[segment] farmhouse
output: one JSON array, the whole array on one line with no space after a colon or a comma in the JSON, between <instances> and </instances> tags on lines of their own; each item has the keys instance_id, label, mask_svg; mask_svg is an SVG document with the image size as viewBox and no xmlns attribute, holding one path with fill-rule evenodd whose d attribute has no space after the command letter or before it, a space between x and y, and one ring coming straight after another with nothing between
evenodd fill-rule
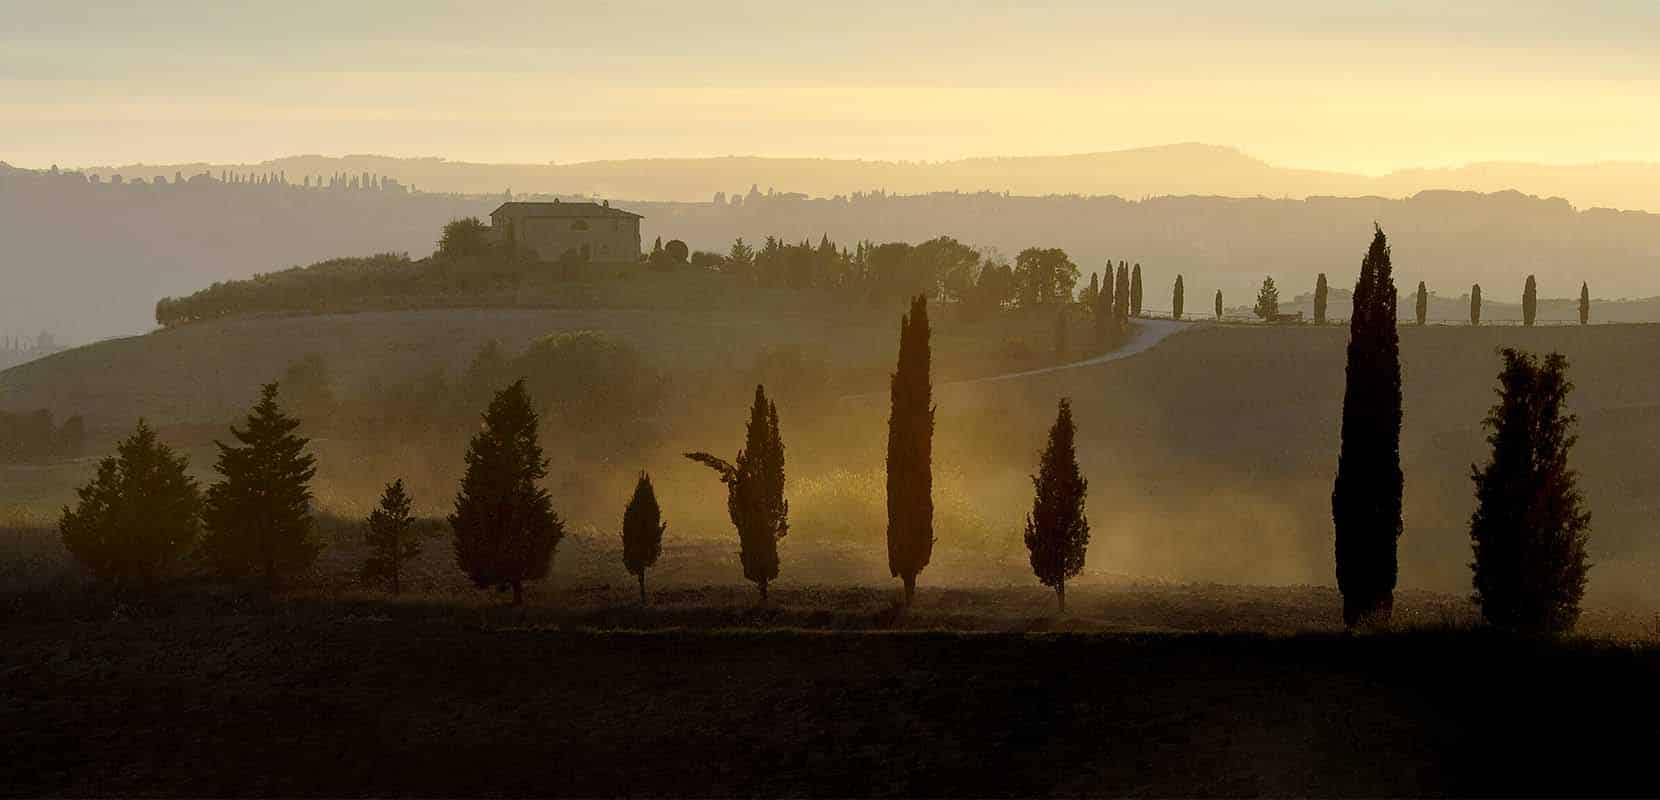
<instances>
[{"instance_id":1,"label":"farmhouse","mask_svg":"<svg viewBox=\"0 0 1660 800\"><path fill-rule=\"evenodd\" d=\"M497 238L534 252L541 260L552 261L568 258L594 262L632 263L640 258L640 215L610 207L609 201L599 204L588 202L506 202L491 213L491 227Z\"/></svg>"}]
</instances>

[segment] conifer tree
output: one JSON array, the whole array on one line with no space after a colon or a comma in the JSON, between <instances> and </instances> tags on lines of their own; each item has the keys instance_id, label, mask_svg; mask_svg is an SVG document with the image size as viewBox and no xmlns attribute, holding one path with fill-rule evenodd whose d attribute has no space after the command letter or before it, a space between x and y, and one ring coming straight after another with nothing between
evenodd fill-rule
<instances>
[{"instance_id":1,"label":"conifer tree","mask_svg":"<svg viewBox=\"0 0 1660 800\"><path fill-rule=\"evenodd\" d=\"M1328 296L1329 292L1327 279L1325 273L1318 273L1314 294L1313 306L1314 322L1318 325L1324 325L1327 321Z\"/></svg>"},{"instance_id":2,"label":"conifer tree","mask_svg":"<svg viewBox=\"0 0 1660 800\"><path fill-rule=\"evenodd\" d=\"M546 476L548 462L538 441L539 420L522 379L497 392L483 415L481 429L472 436L466 455L466 467L449 521L458 565L477 588L512 589L514 606L523 603L523 583L546 578L557 546L565 534L564 524L553 510L550 495L537 483Z\"/></svg>"},{"instance_id":3,"label":"conifer tree","mask_svg":"<svg viewBox=\"0 0 1660 800\"><path fill-rule=\"evenodd\" d=\"M1424 282L1421 280L1417 287L1415 309L1416 323L1419 327L1425 325L1427 316L1427 290Z\"/></svg>"},{"instance_id":4,"label":"conifer tree","mask_svg":"<svg viewBox=\"0 0 1660 800\"><path fill-rule=\"evenodd\" d=\"M1092 323L1096 345L1104 347L1112 338L1112 333L1118 330L1118 322L1114 313L1114 299L1113 286L1115 280L1109 268L1108 275L1095 299L1095 303L1092 309Z\"/></svg>"},{"instance_id":5,"label":"conifer tree","mask_svg":"<svg viewBox=\"0 0 1660 800\"><path fill-rule=\"evenodd\" d=\"M58 529L66 549L93 576L101 578L152 580L175 572L197 539L200 525L201 497L196 482L187 475L188 460L160 441L142 419L131 436L118 444L116 456L102 458L93 481L77 490L78 502L74 509L63 508Z\"/></svg>"},{"instance_id":6,"label":"conifer tree","mask_svg":"<svg viewBox=\"0 0 1660 800\"><path fill-rule=\"evenodd\" d=\"M936 410L931 395L931 331L925 296L919 295L912 302L910 313L902 317L897 368L890 378L890 411L887 458L888 561L892 577L903 580L905 605L909 606L914 598L917 575L930 563L934 541L932 489L932 440Z\"/></svg>"},{"instance_id":7,"label":"conifer tree","mask_svg":"<svg viewBox=\"0 0 1660 800\"><path fill-rule=\"evenodd\" d=\"M1116 275L1114 297L1114 314L1121 324L1131 316L1131 287L1127 263L1120 262Z\"/></svg>"},{"instance_id":8,"label":"conifer tree","mask_svg":"<svg viewBox=\"0 0 1660 800\"><path fill-rule=\"evenodd\" d=\"M1091 272L1089 282L1083 290L1081 290L1078 301L1085 309L1093 309L1097 298L1100 292L1099 273Z\"/></svg>"},{"instance_id":9,"label":"conifer tree","mask_svg":"<svg viewBox=\"0 0 1660 800\"><path fill-rule=\"evenodd\" d=\"M1355 288L1348 349L1338 468L1332 496L1337 582L1344 599L1345 625L1387 624L1392 611L1393 593L1397 577L1397 542L1402 530L1402 478L1399 443L1402 414L1396 290L1387 238L1381 228L1377 228Z\"/></svg>"},{"instance_id":10,"label":"conifer tree","mask_svg":"<svg viewBox=\"0 0 1660 800\"><path fill-rule=\"evenodd\" d=\"M1217 290L1214 297L1214 313L1217 320L1221 319L1223 315L1223 299L1221 290Z\"/></svg>"},{"instance_id":11,"label":"conifer tree","mask_svg":"<svg viewBox=\"0 0 1660 800\"><path fill-rule=\"evenodd\" d=\"M688 453L685 457L714 469L728 489L728 512L740 538L740 557L746 579L756 583L763 603L767 600L769 584L779 575L778 542L788 533L788 504L784 497L784 448L779 430L777 408L766 397L764 387L758 384L747 428L745 447L731 463L705 452Z\"/></svg>"},{"instance_id":12,"label":"conifer tree","mask_svg":"<svg viewBox=\"0 0 1660 800\"><path fill-rule=\"evenodd\" d=\"M278 383L264 385L260 399L247 418L245 429L230 429L239 446L215 442L220 451L216 469L223 479L208 489L203 517L208 531L201 549L219 576L262 576L273 586L281 577L308 569L321 549L312 536L310 480L315 476L315 458L305 451L309 440L294 434L302 421L285 414L277 402Z\"/></svg>"},{"instance_id":13,"label":"conifer tree","mask_svg":"<svg viewBox=\"0 0 1660 800\"><path fill-rule=\"evenodd\" d=\"M1106 318L1102 321L1114 321L1116 307L1115 298L1116 294L1115 287L1117 283L1112 261L1108 259L1107 266L1100 288L1096 308L1101 310L1101 316Z\"/></svg>"},{"instance_id":14,"label":"conifer tree","mask_svg":"<svg viewBox=\"0 0 1660 800\"><path fill-rule=\"evenodd\" d=\"M663 536L667 526L662 520L661 510L649 475L641 471L633 495L625 511L622 524L623 561L626 568L638 581L642 606L647 603L646 582L646 570L655 565L661 554Z\"/></svg>"},{"instance_id":15,"label":"conifer tree","mask_svg":"<svg viewBox=\"0 0 1660 800\"><path fill-rule=\"evenodd\" d=\"M1480 284L1473 284L1471 293L1470 322L1471 326L1479 326L1481 321L1482 301Z\"/></svg>"},{"instance_id":16,"label":"conifer tree","mask_svg":"<svg viewBox=\"0 0 1660 800\"><path fill-rule=\"evenodd\" d=\"M1502 351L1504 366L1499 375L1498 400L1484 422L1493 453L1486 467L1471 467L1478 502L1469 527L1474 551L1473 570L1474 599L1488 622L1501 627L1537 632L1565 632L1578 620L1589 568L1587 546L1590 517L1577 486L1577 473L1568 467L1568 454L1575 442L1575 416L1564 412L1564 400L1573 387L1566 375L1567 359L1554 352L1541 362L1532 355L1507 348Z\"/></svg>"},{"instance_id":17,"label":"conifer tree","mask_svg":"<svg viewBox=\"0 0 1660 800\"><path fill-rule=\"evenodd\" d=\"M1537 304L1537 284L1534 276L1529 274L1525 283L1522 304L1523 322L1525 326L1533 326L1536 318Z\"/></svg>"},{"instance_id":18,"label":"conifer tree","mask_svg":"<svg viewBox=\"0 0 1660 800\"><path fill-rule=\"evenodd\" d=\"M1184 292L1183 279L1182 275L1178 274L1174 285L1172 297L1172 318L1178 320L1182 319L1184 302Z\"/></svg>"},{"instance_id":19,"label":"conifer tree","mask_svg":"<svg viewBox=\"0 0 1660 800\"><path fill-rule=\"evenodd\" d=\"M1024 538L1034 573L1041 583L1056 590L1059 610L1064 614L1066 580L1077 576L1083 567L1089 539L1089 523L1084 511L1088 483L1081 475L1076 461L1074 441L1075 431L1069 400L1063 398L1059 403L1057 418L1049 433L1047 444L1042 454L1038 474L1032 476L1034 491L1033 509L1026 521Z\"/></svg>"},{"instance_id":20,"label":"conifer tree","mask_svg":"<svg viewBox=\"0 0 1660 800\"><path fill-rule=\"evenodd\" d=\"M1258 317L1265 321L1272 322L1278 314L1278 295L1277 288L1271 276L1266 276L1262 284L1253 310Z\"/></svg>"},{"instance_id":21,"label":"conifer tree","mask_svg":"<svg viewBox=\"0 0 1660 800\"><path fill-rule=\"evenodd\" d=\"M1582 282L1578 308L1579 312L1579 322L1582 326L1588 324L1590 312L1590 300L1587 283Z\"/></svg>"},{"instance_id":22,"label":"conifer tree","mask_svg":"<svg viewBox=\"0 0 1660 800\"><path fill-rule=\"evenodd\" d=\"M1141 269L1139 262L1133 266L1130 283L1131 305L1130 315L1139 318L1142 313L1142 305L1143 295Z\"/></svg>"},{"instance_id":23,"label":"conifer tree","mask_svg":"<svg viewBox=\"0 0 1660 800\"><path fill-rule=\"evenodd\" d=\"M396 595L401 593L404 565L421 554L421 543L413 530L414 520L411 514L412 502L400 478L385 487L378 506L367 518L364 531L364 540L370 552L361 568L360 575L364 582L385 582L391 594Z\"/></svg>"}]
</instances>

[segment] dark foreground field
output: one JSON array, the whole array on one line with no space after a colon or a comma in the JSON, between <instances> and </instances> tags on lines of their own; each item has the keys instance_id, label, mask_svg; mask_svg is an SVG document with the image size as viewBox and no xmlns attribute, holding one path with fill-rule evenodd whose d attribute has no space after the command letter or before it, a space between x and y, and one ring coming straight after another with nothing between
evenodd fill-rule
<instances>
[{"instance_id":1,"label":"dark foreground field","mask_svg":"<svg viewBox=\"0 0 1660 800\"><path fill-rule=\"evenodd\" d=\"M927 629L928 620L944 621L936 593L914 621L836 609L871 601L871 593L851 590L822 609L791 608L788 594L773 609L707 608L670 599L659 609L516 610L341 599L269 599L233 591L204 594L189 613L100 598L68 614L8 596L0 664L0 792L16 795L991 795L1097 794L1204 795L1546 795L1653 794L1660 653L1645 646L1580 640L1552 643L1513 640L1453 626L1355 638L1321 631L1290 635L1078 630L1116 603L1114 594L1078 598L1084 620L1006 619L971 633ZM1180 619L1180 595L1153 592L1136 613Z\"/></svg>"}]
</instances>

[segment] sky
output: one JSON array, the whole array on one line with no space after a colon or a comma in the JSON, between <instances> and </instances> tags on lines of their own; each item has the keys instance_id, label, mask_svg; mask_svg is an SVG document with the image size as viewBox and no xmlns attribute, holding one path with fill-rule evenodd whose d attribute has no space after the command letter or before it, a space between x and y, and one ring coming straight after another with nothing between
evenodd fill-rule
<instances>
[{"instance_id":1,"label":"sky","mask_svg":"<svg viewBox=\"0 0 1660 800\"><path fill-rule=\"evenodd\" d=\"M977 156L1066 154L1194 141L1233 146L1275 164L1376 174L1399 168L1500 160L1563 163L1660 160L1660 4L1650 0L1395 2L1168 0L1154 4L1098 2L796 2L473 2L206 3L0 0L0 160L27 167L254 161L294 154L432 156L479 162L558 163L619 158L733 155L812 156L931 161Z\"/></svg>"}]
</instances>

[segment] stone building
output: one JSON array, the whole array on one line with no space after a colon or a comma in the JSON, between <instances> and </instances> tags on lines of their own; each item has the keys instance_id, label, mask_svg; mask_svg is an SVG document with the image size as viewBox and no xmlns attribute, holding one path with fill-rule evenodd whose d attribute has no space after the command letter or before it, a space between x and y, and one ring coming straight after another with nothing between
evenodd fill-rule
<instances>
[{"instance_id":1,"label":"stone building","mask_svg":"<svg viewBox=\"0 0 1660 800\"><path fill-rule=\"evenodd\" d=\"M609 200L601 204L589 202L555 202L506 202L490 214L492 230L497 238L533 252L544 261L557 261L569 254L580 261L600 263L634 263L641 255L640 215L610 207Z\"/></svg>"}]
</instances>

